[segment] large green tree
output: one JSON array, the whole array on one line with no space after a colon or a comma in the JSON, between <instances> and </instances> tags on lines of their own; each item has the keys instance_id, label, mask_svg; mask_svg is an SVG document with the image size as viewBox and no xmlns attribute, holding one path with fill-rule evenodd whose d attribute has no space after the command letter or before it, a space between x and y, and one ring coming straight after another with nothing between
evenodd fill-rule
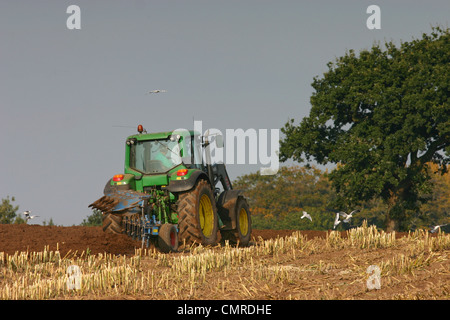
<instances>
[{"instance_id":1,"label":"large green tree","mask_svg":"<svg viewBox=\"0 0 450 320\"><path fill-rule=\"evenodd\" d=\"M312 86L315 90L310 100L312 106L309 114L297 126L292 118L282 129L284 137L280 143L280 158L282 162L291 158L300 162L314 160L321 164L336 163L336 168L328 175L337 193L340 207L352 206L381 196L387 206L386 226L389 231L403 229L402 222L420 205L421 195L426 188L429 180L427 162L437 163L443 172L450 161L450 35L449 30L435 27L430 34L423 34L422 38L402 43L398 46L391 42L385 42L385 48L378 44L357 54L351 49L343 56L328 64L328 69L323 76L314 78Z\"/></svg>"}]
</instances>

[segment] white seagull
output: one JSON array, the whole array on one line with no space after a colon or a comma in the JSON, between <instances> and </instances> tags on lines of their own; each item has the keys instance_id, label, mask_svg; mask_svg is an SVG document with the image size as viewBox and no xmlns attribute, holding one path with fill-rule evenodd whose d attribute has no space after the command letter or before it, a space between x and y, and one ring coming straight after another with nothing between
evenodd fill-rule
<instances>
[{"instance_id":1,"label":"white seagull","mask_svg":"<svg viewBox=\"0 0 450 320\"><path fill-rule=\"evenodd\" d=\"M336 213L336 217L334 223L333 229L335 229L341 222L339 219L339 213Z\"/></svg>"},{"instance_id":2,"label":"white seagull","mask_svg":"<svg viewBox=\"0 0 450 320\"><path fill-rule=\"evenodd\" d=\"M31 213L31 211L27 211L29 210L23 212L23 213L25 216L26 217L26 221L27 221L34 218L39 217L38 215L30 215Z\"/></svg>"},{"instance_id":3,"label":"white seagull","mask_svg":"<svg viewBox=\"0 0 450 320\"><path fill-rule=\"evenodd\" d=\"M351 218L354 213L359 212L359 210L355 210L353 211L349 214L346 213L341 211L341 212L337 213L344 218L343 222L345 223L349 223Z\"/></svg>"},{"instance_id":4,"label":"white seagull","mask_svg":"<svg viewBox=\"0 0 450 320\"><path fill-rule=\"evenodd\" d=\"M442 227L447 225L449 224L445 224L441 225L437 225L433 227L432 228L430 231L430 233L435 233Z\"/></svg>"},{"instance_id":5,"label":"white seagull","mask_svg":"<svg viewBox=\"0 0 450 320\"><path fill-rule=\"evenodd\" d=\"M303 216L302 214L301 219L306 218L308 218L311 222L312 220L312 219L310 215L305 211L303 211Z\"/></svg>"},{"instance_id":6,"label":"white seagull","mask_svg":"<svg viewBox=\"0 0 450 320\"><path fill-rule=\"evenodd\" d=\"M149 92L149 94L156 93L163 93L168 91L164 90L156 89L158 90L153 90Z\"/></svg>"}]
</instances>

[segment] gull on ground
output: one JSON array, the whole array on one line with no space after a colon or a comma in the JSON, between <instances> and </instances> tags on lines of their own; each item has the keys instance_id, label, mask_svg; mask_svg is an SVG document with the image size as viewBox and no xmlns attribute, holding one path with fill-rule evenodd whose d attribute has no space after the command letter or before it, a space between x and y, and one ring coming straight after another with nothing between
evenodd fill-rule
<instances>
[{"instance_id":1,"label":"gull on ground","mask_svg":"<svg viewBox=\"0 0 450 320\"><path fill-rule=\"evenodd\" d=\"M312 220L312 219L310 215L305 211L303 211L303 216L302 214L301 219L306 218L308 218L311 222Z\"/></svg>"},{"instance_id":2,"label":"gull on ground","mask_svg":"<svg viewBox=\"0 0 450 320\"><path fill-rule=\"evenodd\" d=\"M437 225L431 228L430 233L435 233L442 227L447 225L449 224L445 224L441 225Z\"/></svg>"},{"instance_id":3,"label":"gull on ground","mask_svg":"<svg viewBox=\"0 0 450 320\"><path fill-rule=\"evenodd\" d=\"M38 215L30 215L31 213L31 211L27 210L28 211L24 211L23 214L25 215L26 221L27 221L34 218L39 217Z\"/></svg>"}]
</instances>

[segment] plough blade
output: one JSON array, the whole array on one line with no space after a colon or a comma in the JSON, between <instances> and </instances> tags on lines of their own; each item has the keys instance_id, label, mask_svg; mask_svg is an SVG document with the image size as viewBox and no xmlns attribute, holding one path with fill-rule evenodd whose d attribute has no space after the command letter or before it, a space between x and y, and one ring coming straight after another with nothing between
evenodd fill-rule
<instances>
[{"instance_id":1,"label":"plough blade","mask_svg":"<svg viewBox=\"0 0 450 320\"><path fill-rule=\"evenodd\" d=\"M118 190L111 193L106 194L102 197L88 206L94 209L98 209L104 213L109 213L122 211L137 207L143 207L144 201L149 199L150 195L147 194L129 190Z\"/></svg>"},{"instance_id":2,"label":"plough blade","mask_svg":"<svg viewBox=\"0 0 450 320\"><path fill-rule=\"evenodd\" d=\"M110 213L119 202L119 200L115 198L108 196L104 196L99 199L88 206L94 209L97 209L105 213Z\"/></svg>"}]
</instances>

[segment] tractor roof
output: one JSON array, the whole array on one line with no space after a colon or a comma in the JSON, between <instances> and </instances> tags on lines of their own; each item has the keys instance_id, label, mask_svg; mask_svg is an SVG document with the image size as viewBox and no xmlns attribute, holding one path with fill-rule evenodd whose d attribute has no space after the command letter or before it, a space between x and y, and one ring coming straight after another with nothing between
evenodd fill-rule
<instances>
[{"instance_id":1,"label":"tractor roof","mask_svg":"<svg viewBox=\"0 0 450 320\"><path fill-rule=\"evenodd\" d=\"M184 136L198 135L201 134L197 132L192 130L182 130L178 131L177 130L173 131L169 131L153 133L145 133L132 135L128 137L128 139L132 138L136 138L138 140L148 140L165 139L169 138L170 135L177 134Z\"/></svg>"}]
</instances>

